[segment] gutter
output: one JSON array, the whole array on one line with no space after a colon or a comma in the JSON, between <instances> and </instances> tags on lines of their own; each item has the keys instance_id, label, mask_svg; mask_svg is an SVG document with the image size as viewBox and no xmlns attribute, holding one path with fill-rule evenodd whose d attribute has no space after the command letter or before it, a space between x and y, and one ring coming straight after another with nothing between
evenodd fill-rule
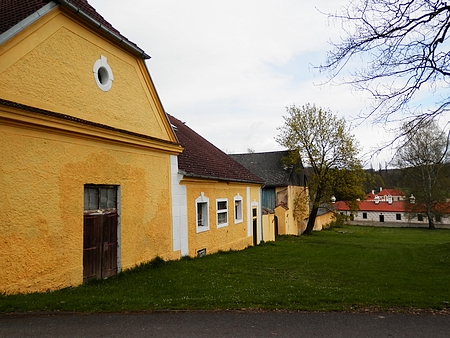
<instances>
[{"instance_id":1,"label":"gutter","mask_svg":"<svg viewBox=\"0 0 450 338\"><path fill-rule=\"evenodd\" d=\"M231 182L248 183L264 185L264 182L253 181L247 180L224 178L211 176L194 174L188 173L184 171L180 170L179 171L180 174L186 177L195 178L206 179L222 181Z\"/></svg>"},{"instance_id":2,"label":"gutter","mask_svg":"<svg viewBox=\"0 0 450 338\"><path fill-rule=\"evenodd\" d=\"M76 6L70 2L66 0L55 0L58 2L73 11L77 15L81 17L92 25L116 40L120 43L125 45L129 49L133 50L134 52L138 54L144 59L149 59L152 57L147 54L139 47L131 43L126 39L109 30L108 28L96 20L91 17Z\"/></svg>"},{"instance_id":3,"label":"gutter","mask_svg":"<svg viewBox=\"0 0 450 338\"><path fill-rule=\"evenodd\" d=\"M0 34L0 45L1 45L11 38L30 25L48 13L58 5L53 1L49 2L49 3L42 7L37 11L10 28L6 31Z\"/></svg>"}]
</instances>

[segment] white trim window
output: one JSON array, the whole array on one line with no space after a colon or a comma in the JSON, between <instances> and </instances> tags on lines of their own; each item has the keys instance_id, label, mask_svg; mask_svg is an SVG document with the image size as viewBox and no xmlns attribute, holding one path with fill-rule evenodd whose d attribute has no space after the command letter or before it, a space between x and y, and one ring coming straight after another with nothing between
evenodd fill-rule
<instances>
[{"instance_id":1,"label":"white trim window","mask_svg":"<svg viewBox=\"0 0 450 338\"><path fill-rule=\"evenodd\" d=\"M234 197L234 222L235 224L242 223L243 221L243 200L239 193Z\"/></svg>"},{"instance_id":2,"label":"white trim window","mask_svg":"<svg viewBox=\"0 0 450 338\"><path fill-rule=\"evenodd\" d=\"M107 59L105 56L101 55L100 59L96 60L93 67L93 72L95 81L97 85L102 91L106 92L110 90L112 86L112 83L114 79L113 73L111 68L107 61Z\"/></svg>"},{"instance_id":3,"label":"white trim window","mask_svg":"<svg viewBox=\"0 0 450 338\"><path fill-rule=\"evenodd\" d=\"M209 198L205 197L203 191L200 196L195 200L196 208L196 231L197 233L207 231L210 229L209 222Z\"/></svg>"},{"instance_id":4,"label":"white trim window","mask_svg":"<svg viewBox=\"0 0 450 338\"><path fill-rule=\"evenodd\" d=\"M223 227L228 225L228 199L224 198L226 199L216 199L216 216L217 228Z\"/></svg>"}]
</instances>

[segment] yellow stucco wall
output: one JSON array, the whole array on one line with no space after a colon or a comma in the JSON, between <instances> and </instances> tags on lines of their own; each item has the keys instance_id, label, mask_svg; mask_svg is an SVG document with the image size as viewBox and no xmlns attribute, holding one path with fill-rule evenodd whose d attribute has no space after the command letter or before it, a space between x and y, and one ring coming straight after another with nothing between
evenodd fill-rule
<instances>
[{"instance_id":1,"label":"yellow stucco wall","mask_svg":"<svg viewBox=\"0 0 450 338\"><path fill-rule=\"evenodd\" d=\"M0 238L0 292L20 292L39 291L80 284L83 276L83 201L84 183L120 185L120 219L119 264L125 269L159 255L166 259L178 258L178 254L171 253L171 237L169 181L169 156L163 153L151 152L118 144L112 144L90 139L74 138L68 135L54 134L33 129L22 129L15 126L0 124L0 180L2 184L0 188Z\"/></svg>"},{"instance_id":2,"label":"yellow stucco wall","mask_svg":"<svg viewBox=\"0 0 450 338\"><path fill-rule=\"evenodd\" d=\"M262 216L263 228L264 240L265 242L270 241L275 241L275 223L274 225L275 219L274 221L275 215L273 214L266 214Z\"/></svg>"},{"instance_id":3,"label":"yellow stucco wall","mask_svg":"<svg viewBox=\"0 0 450 338\"><path fill-rule=\"evenodd\" d=\"M240 250L252 245L252 236L248 236L248 219L247 210L248 206L247 197L247 185L236 183L229 183L216 181L195 179L185 179L180 183L186 185L187 197L188 231L189 256L194 257L199 250L206 249L207 254L213 253L221 250L225 251L232 250ZM196 224L196 199L202 194L209 199L209 221L210 229L206 231L197 233ZM223 227L218 228L216 220L216 199L223 199L228 198L228 225ZM235 224L234 219L234 197L238 194L242 197L243 209L243 221L239 223ZM250 185L250 202L259 201L259 185ZM258 230L260 227L260 217L258 208Z\"/></svg>"},{"instance_id":4,"label":"yellow stucco wall","mask_svg":"<svg viewBox=\"0 0 450 338\"><path fill-rule=\"evenodd\" d=\"M130 54L117 45L111 43L92 29L81 25L71 15L57 8L0 46L0 97L9 100L111 126L162 139L174 141L173 135L169 129L150 79L147 74L143 60ZM107 92L101 91L94 80L93 65L102 55L106 57L113 73L114 79L111 89Z\"/></svg>"},{"instance_id":5,"label":"yellow stucco wall","mask_svg":"<svg viewBox=\"0 0 450 338\"><path fill-rule=\"evenodd\" d=\"M319 231L330 226L330 224L333 220L333 218L334 212L330 212L332 211L329 212L316 217L314 226L313 230L315 231Z\"/></svg>"},{"instance_id":6,"label":"yellow stucco wall","mask_svg":"<svg viewBox=\"0 0 450 338\"><path fill-rule=\"evenodd\" d=\"M120 186L119 268L126 269L159 255L166 259L179 258L179 253L172 252L170 180L170 154L178 154L181 148L171 143L175 138L166 119L142 59L133 56L88 28L77 24L69 14L56 9L0 46L0 98L165 140L170 143L115 132L13 108L0 106L0 292L8 293L42 291L81 284L83 276L83 200L84 184L108 184ZM102 55L106 56L114 74L114 81L110 92L103 92L97 87L93 75L93 64Z\"/></svg>"},{"instance_id":7,"label":"yellow stucco wall","mask_svg":"<svg viewBox=\"0 0 450 338\"><path fill-rule=\"evenodd\" d=\"M308 213L308 199L309 197L307 188L298 186L289 186L276 191L279 195L281 191L285 196L285 200L287 200L287 205L284 207L280 205L275 208L275 214L278 218L279 230L279 235L300 235L302 228L302 221Z\"/></svg>"}]
</instances>

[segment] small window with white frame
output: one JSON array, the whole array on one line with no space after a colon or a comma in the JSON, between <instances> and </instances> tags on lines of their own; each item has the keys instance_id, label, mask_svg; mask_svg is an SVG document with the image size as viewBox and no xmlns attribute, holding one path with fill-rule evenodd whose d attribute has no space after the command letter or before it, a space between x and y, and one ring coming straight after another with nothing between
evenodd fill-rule
<instances>
[{"instance_id":1,"label":"small window with white frame","mask_svg":"<svg viewBox=\"0 0 450 338\"><path fill-rule=\"evenodd\" d=\"M217 228L223 227L228 225L228 199L218 199L216 200L217 224Z\"/></svg>"},{"instance_id":2,"label":"small window with white frame","mask_svg":"<svg viewBox=\"0 0 450 338\"><path fill-rule=\"evenodd\" d=\"M205 197L203 191L200 196L195 200L196 208L196 229L197 233L200 232L206 231L210 229L209 222L209 198Z\"/></svg>"},{"instance_id":3,"label":"small window with white frame","mask_svg":"<svg viewBox=\"0 0 450 338\"><path fill-rule=\"evenodd\" d=\"M237 224L243 222L243 205L242 198L238 193L234 198L234 223Z\"/></svg>"}]
</instances>

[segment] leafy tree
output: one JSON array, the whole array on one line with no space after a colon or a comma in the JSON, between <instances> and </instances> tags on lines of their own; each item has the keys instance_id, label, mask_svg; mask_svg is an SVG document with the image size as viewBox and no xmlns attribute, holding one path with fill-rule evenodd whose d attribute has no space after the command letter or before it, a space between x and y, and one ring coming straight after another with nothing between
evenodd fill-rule
<instances>
[{"instance_id":1,"label":"leafy tree","mask_svg":"<svg viewBox=\"0 0 450 338\"><path fill-rule=\"evenodd\" d=\"M390 122L397 118L393 114L402 110L409 122L408 127L396 139L418 130L436 117L448 112L450 104L448 92L444 95L436 95L435 105L426 112L413 102L420 92L426 91L430 94L438 89L447 87L450 80L449 30L450 26L450 2L438 0L350 0L349 4L338 14L328 15L342 22L343 36L339 43L334 43L325 63L318 68L324 71L330 72L332 78L342 73L342 69L355 66L349 77L343 82L351 83L358 89L369 92L375 100L372 110L363 117L371 117L376 122Z\"/></svg>"},{"instance_id":2,"label":"leafy tree","mask_svg":"<svg viewBox=\"0 0 450 338\"><path fill-rule=\"evenodd\" d=\"M430 122L427 126L422 128L421 131L410 136L404 146L399 149L396 155L396 159L397 165L405 170L406 178L405 185L415 197L415 203L407 203L407 210L414 215L425 213L428 219L429 228L434 229L434 221L445 213L450 213L450 211L443 207L449 195L449 184L450 182L448 174L449 146L449 135L447 135L441 130L436 122Z\"/></svg>"},{"instance_id":3,"label":"leafy tree","mask_svg":"<svg viewBox=\"0 0 450 338\"><path fill-rule=\"evenodd\" d=\"M307 226L303 234L310 234L313 229L318 210L321 204L330 202L331 196L336 193L342 200L352 201L364 196L362 185L364 174L359 160L357 143L346 124L345 120L334 115L330 111L319 108L314 105L307 104L301 107L291 106L286 108L288 115L284 117L284 125L278 128L280 133L276 139L279 144L290 149L295 156L300 157L303 163L311 167L312 174L307 184L310 198L310 208Z\"/></svg>"},{"instance_id":4,"label":"leafy tree","mask_svg":"<svg viewBox=\"0 0 450 338\"><path fill-rule=\"evenodd\" d=\"M367 193L373 190L377 190L381 187L385 186L383 179L380 174L374 172L373 168L371 171L367 171L365 172L364 191Z\"/></svg>"}]
</instances>

